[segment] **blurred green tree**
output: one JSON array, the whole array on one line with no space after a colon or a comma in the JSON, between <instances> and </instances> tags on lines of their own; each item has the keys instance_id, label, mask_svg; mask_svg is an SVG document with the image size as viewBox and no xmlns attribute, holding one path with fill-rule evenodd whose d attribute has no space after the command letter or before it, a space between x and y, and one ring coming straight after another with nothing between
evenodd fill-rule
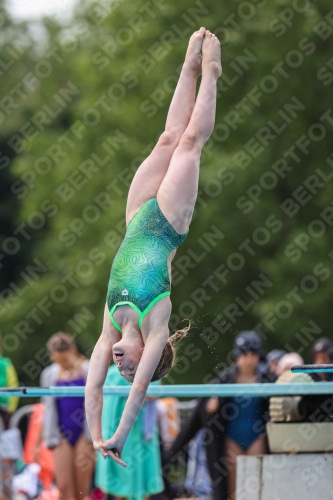
<instances>
[{"instance_id":1,"label":"blurred green tree","mask_svg":"<svg viewBox=\"0 0 333 500\"><path fill-rule=\"evenodd\" d=\"M193 332L183 348L183 356L169 381L197 382L210 380L213 370L231 362L232 337L240 330L254 328L262 334L267 350L277 346L307 354L311 342L320 335L330 335L329 293L332 287L331 221L332 141L333 118L331 113L333 24L331 6L328 0L315 4L256 1L219 4L213 1L147 2L139 1L132 4L121 2L82 2L67 25L45 17L39 43L36 39L22 61L16 62L16 73L7 73L5 94L26 74L33 92L14 110L1 143L13 160L6 172L6 187L11 183L11 196L3 206L7 214L9 203L14 207L7 219L9 225L5 235L21 226L17 243L26 249L20 274L2 304L3 351L15 359L22 380L31 386L38 383L38 374L46 363L45 340L58 329L76 334L81 349L89 355L100 333L110 265L124 234L124 214L128 187L137 167L152 149L164 127L167 111L191 33L203 25L218 35L222 44L223 74L220 80L215 131L203 150L198 205L188 238L174 259L172 329L179 327L183 318L193 317Z\"/></svg>"}]
</instances>

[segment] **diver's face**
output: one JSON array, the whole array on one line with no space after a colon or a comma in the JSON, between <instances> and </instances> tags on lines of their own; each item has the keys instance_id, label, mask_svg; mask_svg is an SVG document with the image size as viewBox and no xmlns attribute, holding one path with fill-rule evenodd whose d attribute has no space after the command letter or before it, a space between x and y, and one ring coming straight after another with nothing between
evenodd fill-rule
<instances>
[{"instance_id":1,"label":"diver's face","mask_svg":"<svg viewBox=\"0 0 333 500\"><path fill-rule=\"evenodd\" d=\"M140 344L136 345L131 343L125 342L122 340L113 346L113 359L122 377L127 381L131 383L133 382L136 371L142 355L143 349Z\"/></svg>"}]
</instances>

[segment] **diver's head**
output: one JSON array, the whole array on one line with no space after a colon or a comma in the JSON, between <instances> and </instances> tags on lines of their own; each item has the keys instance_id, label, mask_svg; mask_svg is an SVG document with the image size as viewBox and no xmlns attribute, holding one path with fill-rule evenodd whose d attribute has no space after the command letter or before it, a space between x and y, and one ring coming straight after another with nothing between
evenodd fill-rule
<instances>
[{"instance_id":1,"label":"diver's head","mask_svg":"<svg viewBox=\"0 0 333 500\"><path fill-rule=\"evenodd\" d=\"M123 337L122 339L113 346L113 358L114 362L117 366L120 373L125 380L132 383L144 349L144 344L141 337L133 337L129 340ZM178 331L173 335L169 337L167 342L162 352L161 358L153 375L151 381L161 380L171 369L175 362L176 354L175 344L187 335L190 326Z\"/></svg>"},{"instance_id":2,"label":"diver's head","mask_svg":"<svg viewBox=\"0 0 333 500\"><path fill-rule=\"evenodd\" d=\"M123 338L118 342L114 344L113 349L113 359L121 375L125 380L129 382L133 382L135 374L141 358L144 347L143 340L139 338L133 338L132 337L130 341Z\"/></svg>"},{"instance_id":3,"label":"diver's head","mask_svg":"<svg viewBox=\"0 0 333 500\"><path fill-rule=\"evenodd\" d=\"M186 337L188 331L191 325L183 329L176 332L176 333L169 337L165 347L164 348L158 365L152 377L151 382L156 381L161 379L166 376L173 366L175 362L176 356L176 351L175 344L180 340Z\"/></svg>"}]
</instances>

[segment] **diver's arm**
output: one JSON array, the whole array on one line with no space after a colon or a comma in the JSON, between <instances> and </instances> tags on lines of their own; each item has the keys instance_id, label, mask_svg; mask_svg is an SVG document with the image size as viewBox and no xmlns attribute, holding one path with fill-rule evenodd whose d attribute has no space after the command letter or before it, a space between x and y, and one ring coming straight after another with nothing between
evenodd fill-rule
<instances>
[{"instance_id":1,"label":"diver's arm","mask_svg":"<svg viewBox=\"0 0 333 500\"><path fill-rule=\"evenodd\" d=\"M95 346L90 360L88 374L85 389L85 409L87 422L95 448L99 450L102 440L102 430L101 421L103 402L103 385L105 381L112 356L112 349L114 344L120 340L120 334L111 323L107 306L105 306L102 332Z\"/></svg>"},{"instance_id":2,"label":"diver's arm","mask_svg":"<svg viewBox=\"0 0 333 500\"><path fill-rule=\"evenodd\" d=\"M150 334L146 342L140 362L138 366L125 408L118 427L113 437L104 442L104 448L108 450L108 455L122 465L126 465L117 457L121 457L122 449L132 427L139 413L145 399L148 386L159 362L164 348L167 342L169 334L169 330L155 334Z\"/></svg>"}]
</instances>

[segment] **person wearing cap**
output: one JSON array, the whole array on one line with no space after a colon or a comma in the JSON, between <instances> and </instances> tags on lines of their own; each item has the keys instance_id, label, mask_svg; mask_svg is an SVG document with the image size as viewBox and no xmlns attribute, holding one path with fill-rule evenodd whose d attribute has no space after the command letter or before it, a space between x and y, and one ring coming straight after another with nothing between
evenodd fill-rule
<instances>
[{"instance_id":1,"label":"person wearing cap","mask_svg":"<svg viewBox=\"0 0 333 500\"><path fill-rule=\"evenodd\" d=\"M270 419L276 422L303 421L315 423L326 422L333 422L333 395L323 394L312 394L314 395L270 397ZM292 373L290 370L292 366L303 364L303 359L296 353L288 353L279 361L278 368L278 375L280 375L277 382L292 382L295 380L299 382L301 377L303 382L320 382L333 381L333 373L326 372L308 373ZM331 364L333 361L333 343L326 337L321 337L315 341L311 349L310 356L310 364Z\"/></svg>"},{"instance_id":2,"label":"person wearing cap","mask_svg":"<svg viewBox=\"0 0 333 500\"><path fill-rule=\"evenodd\" d=\"M333 422L333 395L326 394L322 395L318 394L319 395L308 395L300 397L297 403L297 411L303 421L318 422ZM333 363L333 344L329 338L325 337L318 338L312 346L310 354L310 364L329 364ZM333 381L333 373L327 372L309 373L308 374L314 382L322 382Z\"/></svg>"},{"instance_id":3,"label":"person wearing cap","mask_svg":"<svg viewBox=\"0 0 333 500\"><path fill-rule=\"evenodd\" d=\"M275 373L279 376L285 372L290 371L293 366L299 365L303 365L304 361L302 357L296 352L291 352L283 355L278 362L276 368Z\"/></svg>"},{"instance_id":4,"label":"person wearing cap","mask_svg":"<svg viewBox=\"0 0 333 500\"><path fill-rule=\"evenodd\" d=\"M214 500L226 500L234 496L236 456L242 454L255 454L266 453L267 445L265 430L265 423L268 419L268 399L264 398L238 397L200 398L197 406L187 420L183 424L179 433L168 453L166 459L169 463L175 462L179 451L195 436L200 429L205 428L205 443L208 466L212 483ZM262 341L255 331L244 331L237 335L234 342L233 351L235 363L225 370L219 373L216 379L210 383L220 383L267 383L275 381L276 376L269 372L265 355L262 349Z\"/></svg>"},{"instance_id":5,"label":"person wearing cap","mask_svg":"<svg viewBox=\"0 0 333 500\"><path fill-rule=\"evenodd\" d=\"M310 364L333 364L333 344L329 338L325 337L321 337L315 341L312 347L310 355ZM319 373L312 373L311 376L314 381L333 381L333 373L325 372L321 372Z\"/></svg>"},{"instance_id":6,"label":"person wearing cap","mask_svg":"<svg viewBox=\"0 0 333 500\"><path fill-rule=\"evenodd\" d=\"M266 357L267 362L271 373L276 373L276 371L278 363L282 357L286 354L286 351L278 349L274 349L268 353Z\"/></svg>"}]
</instances>

